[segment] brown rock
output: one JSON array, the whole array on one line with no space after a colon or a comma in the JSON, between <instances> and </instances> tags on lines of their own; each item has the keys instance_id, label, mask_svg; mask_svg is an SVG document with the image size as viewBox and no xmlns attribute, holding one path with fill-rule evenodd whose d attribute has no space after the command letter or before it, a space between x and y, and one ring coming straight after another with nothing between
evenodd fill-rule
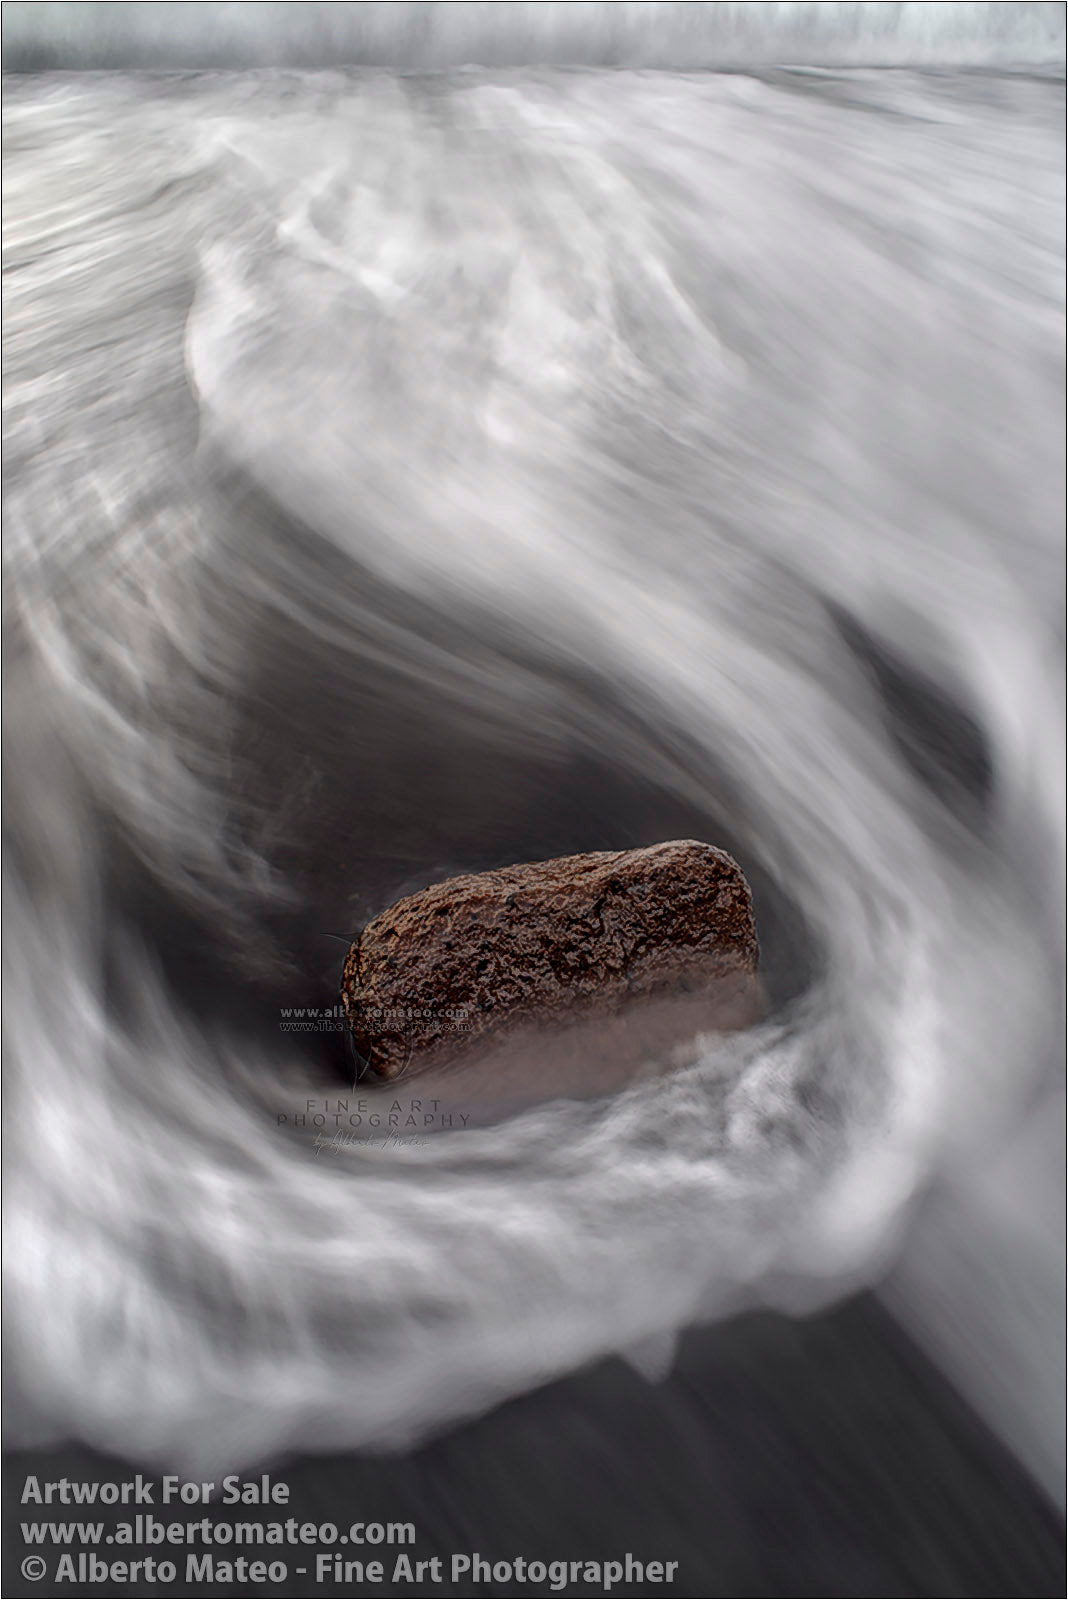
<instances>
[{"instance_id":1,"label":"brown rock","mask_svg":"<svg viewBox=\"0 0 1068 1600\"><path fill-rule=\"evenodd\" d=\"M478 1063L490 1056L510 1063L506 1098L527 1100L559 1093L596 1093L631 1076L676 1036L748 1024L759 1011L758 954L750 892L738 865L723 851L695 841L678 841L622 852L597 852L452 878L397 902L370 922L350 950L343 973L342 998L357 1049L381 1081L444 1069L450 1086L478 1093L486 1086Z\"/></svg>"}]
</instances>

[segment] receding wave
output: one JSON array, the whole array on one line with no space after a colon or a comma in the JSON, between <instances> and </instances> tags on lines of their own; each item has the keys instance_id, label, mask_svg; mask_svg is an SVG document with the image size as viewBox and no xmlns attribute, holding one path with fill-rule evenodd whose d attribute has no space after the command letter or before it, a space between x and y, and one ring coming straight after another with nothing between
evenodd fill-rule
<instances>
[{"instance_id":1,"label":"receding wave","mask_svg":"<svg viewBox=\"0 0 1068 1600\"><path fill-rule=\"evenodd\" d=\"M782 64L889 66L912 65L1064 65L1065 7L1055 3L816 3L539 3L306 3L241 5L5 4L2 17L6 70L135 69L368 66L413 71L464 66L591 66L715 69Z\"/></svg>"}]
</instances>

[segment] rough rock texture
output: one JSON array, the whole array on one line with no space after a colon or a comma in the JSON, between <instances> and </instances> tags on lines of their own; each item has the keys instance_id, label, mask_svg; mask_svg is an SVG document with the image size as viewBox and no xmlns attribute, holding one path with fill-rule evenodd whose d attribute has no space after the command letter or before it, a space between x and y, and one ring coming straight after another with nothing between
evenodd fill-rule
<instances>
[{"instance_id":1,"label":"rough rock texture","mask_svg":"<svg viewBox=\"0 0 1068 1600\"><path fill-rule=\"evenodd\" d=\"M738 865L725 852L701 842L677 841L629 851L585 854L450 879L397 902L370 922L350 949L342 979L342 998L358 1052L379 1078L389 1080L462 1059L510 1038L530 1039L533 1031L600 1027L617 1055L621 1027L650 1050L650 1021L678 1004L690 1029L741 1026L754 1019L758 950L749 889Z\"/></svg>"}]
</instances>

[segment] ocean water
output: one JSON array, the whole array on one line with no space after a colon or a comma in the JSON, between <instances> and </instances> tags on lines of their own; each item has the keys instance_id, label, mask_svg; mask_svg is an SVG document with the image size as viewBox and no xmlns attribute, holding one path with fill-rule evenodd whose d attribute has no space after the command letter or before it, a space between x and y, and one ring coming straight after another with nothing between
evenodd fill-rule
<instances>
[{"instance_id":1,"label":"ocean water","mask_svg":"<svg viewBox=\"0 0 1068 1600\"><path fill-rule=\"evenodd\" d=\"M8 700L8 1320L24 1440L71 1437L145 1461L208 1471L297 1449L397 1448L614 1351L654 1378L669 1368L678 1330L759 1307L806 1312L884 1275L929 1184L984 1171L1043 1102L1057 1046L1062 843L1063 80L1052 74L848 69L737 73L477 67L438 75L362 70L37 77L8 82L5 115L5 528ZM753 884L771 1014L747 1033L697 1039L676 1070L609 1100L553 1102L494 1128L419 1130L420 1142L321 1144L360 1101L340 1034L283 1027L286 1009L333 1006L345 940L396 896L455 871L675 837L703 838L732 850Z\"/></svg>"}]
</instances>

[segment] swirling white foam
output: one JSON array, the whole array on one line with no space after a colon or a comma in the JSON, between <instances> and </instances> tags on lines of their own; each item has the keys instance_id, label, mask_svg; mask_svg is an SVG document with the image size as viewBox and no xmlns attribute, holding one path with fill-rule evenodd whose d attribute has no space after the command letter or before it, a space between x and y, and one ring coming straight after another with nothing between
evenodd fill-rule
<instances>
[{"instance_id":1,"label":"swirling white foam","mask_svg":"<svg viewBox=\"0 0 1068 1600\"><path fill-rule=\"evenodd\" d=\"M399 1444L614 1349L655 1349L675 1329L752 1304L810 1305L880 1273L928 1177L996 1140L1047 1064L1056 977L1051 864L1059 860L1058 560L1059 84L1035 79L854 72L836 77L470 71L446 80L351 74L41 81L8 94L7 366L10 806L18 856L9 875L9 1321L29 1419L144 1459L232 1467L285 1448ZM806 991L749 1034L703 1041L692 1065L601 1106L549 1105L514 1122L387 1155L362 1149L318 1159L265 1108L302 1081L303 1058L263 1055L234 1021L179 997L136 910L108 885L109 841L124 840L163 896L240 949L265 946L267 913L300 895L267 841L285 829L283 792L243 787L252 654L276 625L302 642L293 688L335 700L334 739L364 760L361 683L369 668L444 700L459 730L483 722L517 755L568 745L596 753L730 830L742 858L803 914L816 957ZM837 620L845 616L964 711L985 737L993 779L985 808L955 809L909 765ZM236 509L236 477L306 534L299 542ZM560 687L586 671L616 686L611 709ZM483 621L485 648L455 645L451 623ZM314 782L342 781L325 746Z\"/></svg>"}]
</instances>

